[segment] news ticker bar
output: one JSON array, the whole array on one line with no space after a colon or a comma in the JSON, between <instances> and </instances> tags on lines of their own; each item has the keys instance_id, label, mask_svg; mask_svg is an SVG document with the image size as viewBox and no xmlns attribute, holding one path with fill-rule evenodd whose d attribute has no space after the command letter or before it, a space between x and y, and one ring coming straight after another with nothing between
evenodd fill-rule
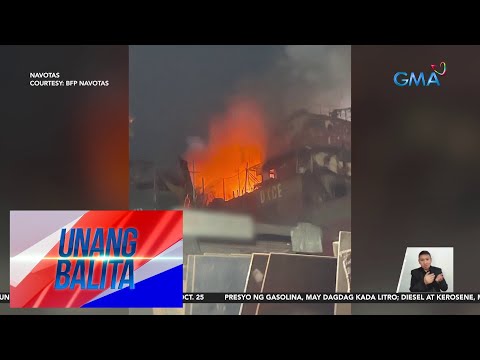
<instances>
[{"instance_id":1,"label":"news ticker bar","mask_svg":"<svg viewBox=\"0 0 480 360\"><path fill-rule=\"evenodd\" d=\"M183 298L184 303L480 303L480 293L184 293Z\"/></svg>"},{"instance_id":2,"label":"news ticker bar","mask_svg":"<svg viewBox=\"0 0 480 360\"><path fill-rule=\"evenodd\" d=\"M183 303L480 303L480 293L183 293ZM0 303L10 303L10 293L0 292Z\"/></svg>"}]
</instances>

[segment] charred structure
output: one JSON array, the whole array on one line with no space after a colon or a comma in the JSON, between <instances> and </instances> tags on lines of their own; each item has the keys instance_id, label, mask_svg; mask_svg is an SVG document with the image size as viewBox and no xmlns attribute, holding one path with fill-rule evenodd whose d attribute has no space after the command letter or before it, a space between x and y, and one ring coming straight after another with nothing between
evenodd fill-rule
<instances>
[{"instance_id":1,"label":"charred structure","mask_svg":"<svg viewBox=\"0 0 480 360\"><path fill-rule=\"evenodd\" d=\"M281 154L268 159L263 163L238 170L238 189L228 196L223 191L223 197L210 198L203 187L193 187L195 173L185 160L179 158L177 172L163 172L158 170L153 162L137 161L131 163L131 186L132 198L142 199L131 207L156 209L177 207L200 208L250 214L256 222L276 225L295 226L299 223L308 223L318 226L322 229L325 254L331 254L331 243L337 240L339 231L351 231L351 133L350 108L334 110L328 114L316 114L301 110L291 115L283 125L283 135L287 141L289 147Z\"/></svg>"},{"instance_id":2,"label":"charred structure","mask_svg":"<svg viewBox=\"0 0 480 360\"><path fill-rule=\"evenodd\" d=\"M290 147L289 151L279 156L269 159L259 167L250 170L261 172L261 183L256 184L254 190L227 201L218 197L209 204L210 208L251 214L257 222L273 224L294 226L300 223L310 223L318 226L322 229L327 255L332 251L331 243L337 239L339 231L351 231L351 121L339 117L340 113L349 114L351 109L341 109L324 116L303 111L293 114L287 123L287 131Z\"/></svg>"}]
</instances>

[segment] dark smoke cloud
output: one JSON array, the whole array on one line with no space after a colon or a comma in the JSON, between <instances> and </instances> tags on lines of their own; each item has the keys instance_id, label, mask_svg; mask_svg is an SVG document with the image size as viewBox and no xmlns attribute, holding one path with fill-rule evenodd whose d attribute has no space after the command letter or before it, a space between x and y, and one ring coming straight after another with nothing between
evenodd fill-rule
<instances>
[{"instance_id":1,"label":"dark smoke cloud","mask_svg":"<svg viewBox=\"0 0 480 360\"><path fill-rule=\"evenodd\" d=\"M285 120L296 111L305 110L315 113L326 114L334 109L342 108L351 106L351 45L289 45L284 47L277 57L272 61L272 66L259 76L243 79L239 82L232 97L241 97L250 98L262 106L266 116L268 135L267 157L278 155L288 150L289 146L284 136L284 132L286 124Z\"/></svg>"},{"instance_id":2,"label":"dark smoke cloud","mask_svg":"<svg viewBox=\"0 0 480 360\"><path fill-rule=\"evenodd\" d=\"M341 107L348 107L351 103L351 46L345 46L317 45L313 46L286 46L286 57L279 66L280 70L285 68L287 75L291 81L292 86L288 90L291 101L285 101L287 108L304 105L308 110L319 111L324 109L328 111Z\"/></svg>"},{"instance_id":3,"label":"dark smoke cloud","mask_svg":"<svg viewBox=\"0 0 480 360\"><path fill-rule=\"evenodd\" d=\"M271 69L262 76L252 79L241 81L237 89L240 94L254 97L264 105L272 120L286 117L296 110L303 109L316 113L326 113L336 108L351 107L351 45L290 45L284 47L284 50L273 65Z\"/></svg>"},{"instance_id":4,"label":"dark smoke cloud","mask_svg":"<svg viewBox=\"0 0 480 360\"><path fill-rule=\"evenodd\" d=\"M350 105L350 73L351 53L350 46L317 45L227 46L130 46L130 113L135 117L134 136L131 140L131 159L153 160L165 168L176 165L176 156L184 153L187 148L208 145L208 122L219 114L227 113L231 100L240 97L253 100L262 106L273 129L294 111L303 108L313 112L327 113L331 109Z\"/></svg>"}]
</instances>

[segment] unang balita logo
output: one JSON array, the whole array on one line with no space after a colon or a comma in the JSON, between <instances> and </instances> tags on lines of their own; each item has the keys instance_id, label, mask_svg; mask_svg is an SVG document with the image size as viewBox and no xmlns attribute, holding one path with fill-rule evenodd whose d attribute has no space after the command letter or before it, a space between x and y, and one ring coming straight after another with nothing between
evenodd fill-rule
<instances>
[{"instance_id":1,"label":"unang balita logo","mask_svg":"<svg viewBox=\"0 0 480 360\"><path fill-rule=\"evenodd\" d=\"M446 62L442 61L439 66L434 64L430 65L432 72L430 73L421 72L417 74L414 72L407 73L402 71L396 72L393 78L395 85L400 87L409 86L407 87L416 86L420 86L427 87L435 85L441 87L440 78L446 75L447 68L446 67Z\"/></svg>"}]
</instances>

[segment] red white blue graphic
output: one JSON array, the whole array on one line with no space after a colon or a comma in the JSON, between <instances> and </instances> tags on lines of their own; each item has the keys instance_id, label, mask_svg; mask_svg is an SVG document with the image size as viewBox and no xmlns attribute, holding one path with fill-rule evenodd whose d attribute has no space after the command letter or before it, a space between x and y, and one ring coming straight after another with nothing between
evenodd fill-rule
<instances>
[{"instance_id":1,"label":"red white blue graphic","mask_svg":"<svg viewBox=\"0 0 480 360\"><path fill-rule=\"evenodd\" d=\"M182 307L183 283L183 212L170 211L10 211L10 307L17 308L103 308Z\"/></svg>"}]
</instances>

